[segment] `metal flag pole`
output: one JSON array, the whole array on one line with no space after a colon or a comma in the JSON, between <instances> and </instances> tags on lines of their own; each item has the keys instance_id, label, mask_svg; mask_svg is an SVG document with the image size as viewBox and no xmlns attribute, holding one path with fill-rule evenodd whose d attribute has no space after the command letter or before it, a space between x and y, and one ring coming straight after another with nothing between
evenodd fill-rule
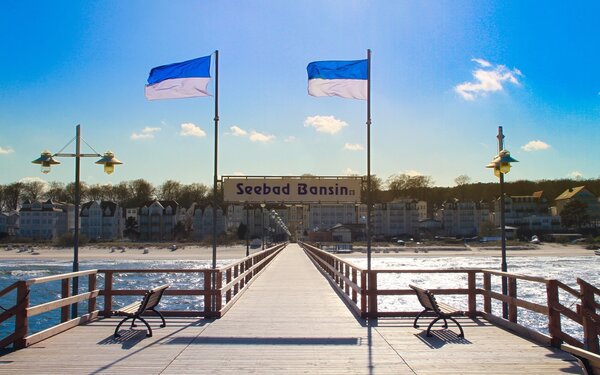
<instances>
[{"instance_id":1,"label":"metal flag pole","mask_svg":"<svg viewBox=\"0 0 600 375\"><path fill-rule=\"evenodd\" d=\"M81 135L80 127L79 123L76 127L76 143L75 166L75 202L74 225L74 249L73 268L73 272L79 272L79 244L80 208L81 193L80 190L80 165L81 149L80 145ZM75 296L79 294L79 278L75 277L73 280L72 289L72 295ZM74 319L78 316L78 304L76 303L72 305L71 314L71 318Z\"/></svg>"},{"instance_id":2,"label":"metal flag pole","mask_svg":"<svg viewBox=\"0 0 600 375\"><path fill-rule=\"evenodd\" d=\"M367 262L369 272L371 269L371 149L371 141L370 130L371 124L370 81L371 59L371 51L369 48L367 51L367 120L366 124L367 126L367 195L366 199L367 207L367 221L366 225L367 245Z\"/></svg>"},{"instance_id":3,"label":"metal flag pole","mask_svg":"<svg viewBox=\"0 0 600 375\"><path fill-rule=\"evenodd\" d=\"M214 144L214 167L213 190L213 214L212 257L212 267L214 271L216 268L217 246L217 195L218 173L218 124L219 120L218 109L218 80L219 76L218 72L219 62L219 52L217 49L215 52L215 110L214 121L215 125ZM216 290L216 282L217 272L212 273L211 281L212 291ZM214 294L211 298L212 309L211 310L216 313L216 297Z\"/></svg>"},{"instance_id":4,"label":"metal flag pole","mask_svg":"<svg viewBox=\"0 0 600 375\"><path fill-rule=\"evenodd\" d=\"M212 260L212 268L216 270L217 244L217 195L218 173L218 124L219 120L218 109L218 101L219 87L218 83L219 77L219 52L217 49L215 52L215 112L214 121L215 125L214 144L214 168L213 191L213 219ZM216 281L213 276L213 286Z\"/></svg>"},{"instance_id":5,"label":"metal flag pole","mask_svg":"<svg viewBox=\"0 0 600 375\"><path fill-rule=\"evenodd\" d=\"M504 182L504 173L500 172L499 174L500 192L500 204L501 238L501 272L507 272L506 249L505 203ZM503 140L504 140L503 130L502 126L499 126L497 138L498 140L498 155L504 148ZM503 296L508 296L507 280L506 276L502 275L502 292ZM503 317L504 319L508 319L508 304L503 301L502 305Z\"/></svg>"}]
</instances>

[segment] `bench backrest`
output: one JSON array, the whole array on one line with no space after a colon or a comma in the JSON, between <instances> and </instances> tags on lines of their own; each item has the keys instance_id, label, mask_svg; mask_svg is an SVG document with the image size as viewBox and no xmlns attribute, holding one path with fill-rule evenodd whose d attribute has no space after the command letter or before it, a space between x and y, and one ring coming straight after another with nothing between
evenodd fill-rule
<instances>
[{"instance_id":1,"label":"bench backrest","mask_svg":"<svg viewBox=\"0 0 600 375\"><path fill-rule=\"evenodd\" d=\"M408 286L415 291L418 299L421 304L424 308L432 310L436 312L436 313L440 313L440 310L434 295L428 290L420 288L412 284Z\"/></svg>"},{"instance_id":2,"label":"bench backrest","mask_svg":"<svg viewBox=\"0 0 600 375\"><path fill-rule=\"evenodd\" d=\"M171 285L166 284L161 286L160 286L147 291L141 303L137 313L138 315L143 313L145 310L152 309L158 305L166 289Z\"/></svg>"}]
</instances>

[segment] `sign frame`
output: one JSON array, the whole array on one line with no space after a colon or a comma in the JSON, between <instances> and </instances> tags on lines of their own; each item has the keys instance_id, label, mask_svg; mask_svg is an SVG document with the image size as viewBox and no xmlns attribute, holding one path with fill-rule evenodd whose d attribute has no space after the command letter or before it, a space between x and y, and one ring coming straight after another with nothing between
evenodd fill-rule
<instances>
[{"instance_id":1,"label":"sign frame","mask_svg":"<svg viewBox=\"0 0 600 375\"><path fill-rule=\"evenodd\" d=\"M261 203L272 204L361 204L361 190L364 178L360 176L222 176L222 183L224 202L231 203L259 204Z\"/></svg>"}]
</instances>

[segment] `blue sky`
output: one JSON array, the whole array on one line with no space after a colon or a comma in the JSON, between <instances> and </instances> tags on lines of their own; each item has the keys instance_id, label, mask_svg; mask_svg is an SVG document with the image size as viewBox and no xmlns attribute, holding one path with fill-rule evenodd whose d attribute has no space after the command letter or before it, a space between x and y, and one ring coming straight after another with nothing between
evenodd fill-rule
<instances>
[{"instance_id":1,"label":"blue sky","mask_svg":"<svg viewBox=\"0 0 600 375\"><path fill-rule=\"evenodd\" d=\"M395 173L415 173L431 176L437 186L453 186L455 177L466 174L474 181L495 181L493 173L484 166L497 154L497 126L504 126L505 146L518 161L506 180L600 177L600 82L598 30L600 3L596 1L567 2L549 1L262 1L53 1L4 1L0 24L3 45L0 56L0 185L32 177L68 183L74 180L74 159L63 158L48 176L40 174L39 167L30 163L44 148L56 153L74 137L76 124L81 124L83 139L100 153L111 150L125 163L108 176L90 159L82 160L82 180L92 185L144 178L157 185L168 179L213 184L214 99L206 98L146 101L143 88L152 67L220 52L219 175L341 175L366 173L366 102L361 100L308 97L306 65L314 60L353 60L366 58L366 49L372 49L372 173L385 179ZM74 153L74 145L64 151Z\"/></svg>"}]
</instances>

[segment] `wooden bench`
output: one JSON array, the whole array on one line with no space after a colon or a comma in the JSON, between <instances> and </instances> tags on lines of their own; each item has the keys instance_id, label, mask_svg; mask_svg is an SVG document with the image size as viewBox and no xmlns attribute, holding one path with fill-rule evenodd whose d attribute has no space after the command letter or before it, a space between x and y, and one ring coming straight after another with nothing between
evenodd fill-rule
<instances>
[{"instance_id":1,"label":"wooden bench","mask_svg":"<svg viewBox=\"0 0 600 375\"><path fill-rule=\"evenodd\" d=\"M456 309L446 304L438 302L431 291L413 285L409 285L415 292L420 303L425 309L419 313L415 319L413 324L414 328L418 328L417 321L423 314L429 311L433 312L436 316L434 320L429 325L427 329L427 336L431 336L430 331L434 324L441 319L445 322L443 328L448 328L447 318L456 324L460 331L459 337L464 337L464 332L461 326L452 316L464 315L464 312Z\"/></svg>"},{"instance_id":2,"label":"wooden bench","mask_svg":"<svg viewBox=\"0 0 600 375\"><path fill-rule=\"evenodd\" d=\"M135 327L136 318L140 320L146 325L148 332L146 337L152 337L152 329L145 319L140 316L149 310L155 312L161 318L162 322L161 327L165 327L166 323L162 314L156 310L156 307L159 303L165 290L171 285L166 284L149 290L145 294L142 301L132 303L117 310L111 312L112 315L125 316L125 317L117 326L114 332L114 338L119 337L119 329L123 323L129 319L133 319L130 327Z\"/></svg>"}]
</instances>

